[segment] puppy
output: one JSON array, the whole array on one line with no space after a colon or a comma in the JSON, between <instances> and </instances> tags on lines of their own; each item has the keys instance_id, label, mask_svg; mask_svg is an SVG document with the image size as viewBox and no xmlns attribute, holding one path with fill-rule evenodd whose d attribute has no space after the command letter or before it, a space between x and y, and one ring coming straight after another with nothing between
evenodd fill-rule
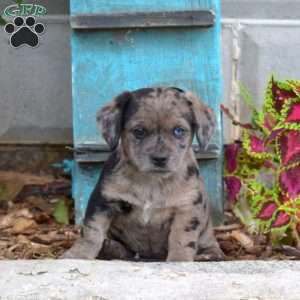
<instances>
[{"instance_id":1,"label":"puppy","mask_svg":"<svg viewBox=\"0 0 300 300\"><path fill-rule=\"evenodd\" d=\"M223 254L214 236L209 210L209 200L198 172L198 166L191 146L194 132L201 148L205 148L213 134L216 122L213 112L191 93L172 88L145 88L130 92L124 92L97 113L97 122L104 138L113 152L104 166L99 180L90 197L85 217L82 237L64 254L62 258L78 258L93 259L97 257L112 259L155 259L171 261L190 261L206 259L222 260Z\"/></svg>"}]
</instances>

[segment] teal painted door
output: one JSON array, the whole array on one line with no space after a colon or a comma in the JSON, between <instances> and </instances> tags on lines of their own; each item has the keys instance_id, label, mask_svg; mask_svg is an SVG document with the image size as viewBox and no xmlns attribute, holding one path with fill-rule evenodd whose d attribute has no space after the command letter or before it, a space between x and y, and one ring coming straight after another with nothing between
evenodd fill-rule
<instances>
[{"instance_id":1,"label":"teal painted door","mask_svg":"<svg viewBox=\"0 0 300 300\"><path fill-rule=\"evenodd\" d=\"M104 104L123 91L155 86L175 86L185 90L190 90L200 97L214 109L218 119L218 129L212 142L213 154L200 156L208 158L199 160L201 174L204 178L211 200L215 220L220 220L222 215L222 140L219 104L221 99L220 22L220 0L119 0L71 0L72 48L72 86L73 108L74 143L77 153L73 173L73 194L76 204L76 219L78 223L82 221L89 195L97 180L103 161L107 155L104 141L97 129L95 119L96 111ZM214 26L203 25L190 19L183 25L174 23L171 27L167 20L156 26L152 26L145 22L141 25L134 25L137 16L137 22L141 22L140 17L147 18L148 14L159 13L167 13L186 12L192 14L203 10L214 15ZM116 24L107 25L102 18L116 20ZM123 19L118 20L118 13ZM192 20L190 27L188 21Z\"/></svg>"}]
</instances>

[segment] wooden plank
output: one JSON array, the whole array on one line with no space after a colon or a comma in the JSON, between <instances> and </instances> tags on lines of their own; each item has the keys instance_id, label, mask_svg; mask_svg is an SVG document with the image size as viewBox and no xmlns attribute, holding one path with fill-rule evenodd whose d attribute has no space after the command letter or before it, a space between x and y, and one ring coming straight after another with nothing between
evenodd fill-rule
<instances>
[{"instance_id":1,"label":"wooden plank","mask_svg":"<svg viewBox=\"0 0 300 300\"><path fill-rule=\"evenodd\" d=\"M203 9L211 9L215 11L219 12L220 4L220 0L152 0L79 0L70 0L70 11L71 15L81 14L108 13L118 13L141 12L166 11L200 10Z\"/></svg>"},{"instance_id":2,"label":"wooden plank","mask_svg":"<svg viewBox=\"0 0 300 300\"><path fill-rule=\"evenodd\" d=\"M147 28L170 27L206 27L213 26L215 17L212 10L195 10L191 11L185 10L187 11L177 11L155 12L146 12L124 13L98 14L79 14L71 17L71 27L74 29L109 29L132 28Z\"/></svg>"},{"instance_id":3,"label":"wooden plank","mask_svg":"<svg viewBox=\"0 0 300 300\"><path fill-rule=\"evenodd\" d=\"M116 28L83 30L74 28L71 41L72 49L72 81L74 144L76 148L80 145L93 144L104 145L105 141L97 128L95 120L97 110L123 91L156 86L175 86L184 90L189 90L197 95L215 111L217 118L217 131L211 143L218 145L218 159L202 159L198 161L200 170L207 190L211 200L212 211L215 221L220 222L222 218L223 204L223 194L222 171L223 167L222 150L222 136L221 117L219 108L222 97L222 86L220 60L221 55L220 48L220 0L108 0L70 0L70 14L75 17L86 15L113 15L143 13L200 10L214 11L215 17L214 26L206 27L197 26L177 27L160 27L130 28L122 27ZM101 162L81 163L75 160L73 174L73 195L76 206L76 220L79 224L82 220L89 196L93 189L103 165Z\"/></svg>"}]
</instances>

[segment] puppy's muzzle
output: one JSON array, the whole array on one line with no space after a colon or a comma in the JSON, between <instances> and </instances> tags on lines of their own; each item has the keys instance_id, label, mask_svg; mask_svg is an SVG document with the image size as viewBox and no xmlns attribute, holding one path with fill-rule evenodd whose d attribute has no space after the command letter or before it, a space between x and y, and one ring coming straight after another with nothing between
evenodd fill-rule
<instances>
[{"instance_id":1,"label":"puppy's muzzle","mask_svg":"<svg viewBox=\"0 0 300 300\"><path fill-rule=\"evenodd\" d=\"M152 164L156 167L161 168L165 168L167 164L168 160L168 157L164 156L152 156L150 157Z\"/></svg>"}]
</instances>

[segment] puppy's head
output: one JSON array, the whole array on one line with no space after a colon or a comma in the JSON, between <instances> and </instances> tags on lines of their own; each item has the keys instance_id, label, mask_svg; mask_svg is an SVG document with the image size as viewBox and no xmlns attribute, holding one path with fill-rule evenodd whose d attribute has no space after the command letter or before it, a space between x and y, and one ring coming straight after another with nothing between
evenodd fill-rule
<instances>
[{"instance_id":1,"label":"puppy's head","mask_svg":"<svg viewBox=\"0 0 300 300\"><path fill-rule=\"evenodd\" d=\"M97 113L97 122L104 138L112 150L115 149L119 144L126 159L140 171L162 174L172 174L187 162L185 158L190 149L194 132L201 148L205 149L209 142L214 132L216 121L212 110L205 105L197 98L189 92L185 92L176 88L146 88L130 92L125 92L121 94Z\"/></svg>"}]
</instances>

